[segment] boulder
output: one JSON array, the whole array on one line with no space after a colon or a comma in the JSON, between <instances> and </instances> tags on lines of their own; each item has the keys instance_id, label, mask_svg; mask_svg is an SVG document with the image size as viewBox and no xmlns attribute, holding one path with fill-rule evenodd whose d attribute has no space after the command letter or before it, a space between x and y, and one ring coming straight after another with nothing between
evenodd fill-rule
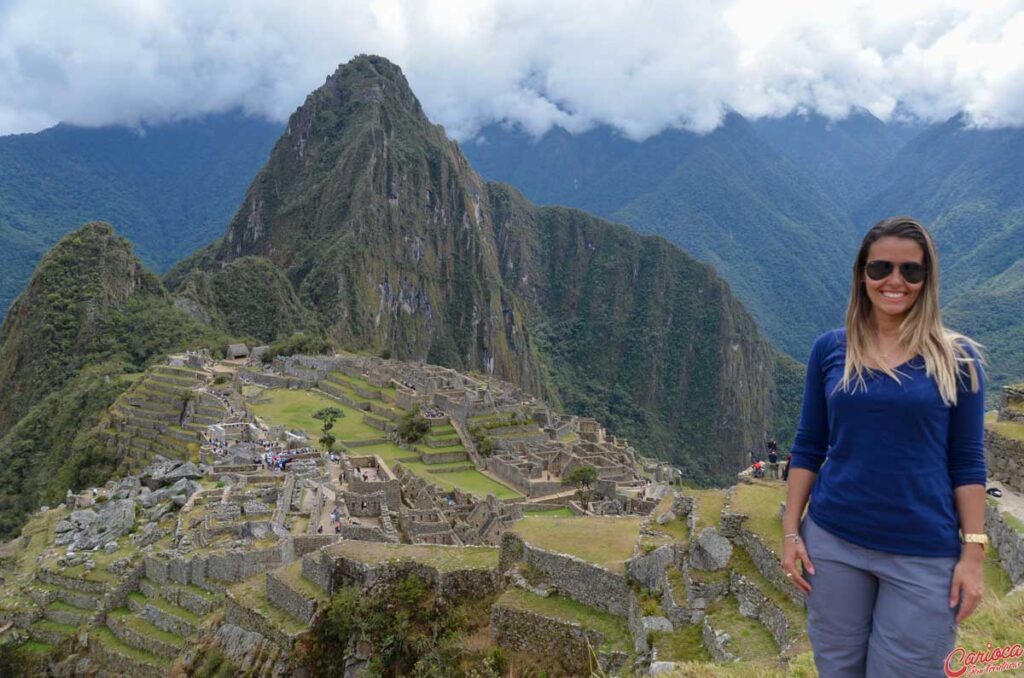
<instances>
[{"instance_id":1,"label":"boulder","mask_svg":"<svg viewBox=\"0 0 1024 678\"><path fill-rule=\"evenodd\" d=\"M707 528L702 530L692 545L690 551L690 561L693 567L705 570L721 570L725 567L732 554L732 544L714 528Z\"/></svg>"},{"instance_id":2,"label":"boulder","mask_svg":"<svg viewBox=\"0 0 1024 678\"><path fill-rule=\"evenodd\" d=\"M674 630L672 623L669 619L661 616L646 616L642 618L642 624L645 635L655 632L664 632L669 633Z\"/></svg>"},{"instance_id":3,"label":"boulder","mask_svg":"<svg viewBox=\"0 0 1024 678\"><path fill-rule=\"evenodd\" d=\"M663 661L656 661L651 663L648 674L652 676L668 674L673 673L676 669L677 665L675 662Z\"/></svg>"},{"instance_id":4,"label":"boulder","mask_svg":"<svg viewBox=\"0 0 1024 678\"><path fill-rule=\"evenodd\" d=\"M658 516L656 520L658 525L663 525L675 519L676 515L670 511L666 511Z\"/></svg>"},{"instance_id":5,"label":"boulder","mask_svg":"<svg viewBox=\"0 0 1024 678\"><path fill-rule=\"evenodd\" d=\"M115 542L120 537L130 532L134 526L135 514L135 502L129 499L111 501L101 505L98 512L88 511L75 511L70 518L75 522L76 514L93 514L91 518L86 515L79 516L85 518L83 525L75 533L72 543L76 550L89 550L101 547L109 542Z\"/></svg>"},{"instance_id":6,"label":"boulder","mask_svg":"<svg viewBox=\"0 0 1024 678\"><path fill-rule=\"evenodd\" d=\"M191 479L195 480L201 478L205 475L201 469L191 462L186 462L165 474L164 479L169 482L175 482L181 479Z\"/></svg>"}]
</instances>

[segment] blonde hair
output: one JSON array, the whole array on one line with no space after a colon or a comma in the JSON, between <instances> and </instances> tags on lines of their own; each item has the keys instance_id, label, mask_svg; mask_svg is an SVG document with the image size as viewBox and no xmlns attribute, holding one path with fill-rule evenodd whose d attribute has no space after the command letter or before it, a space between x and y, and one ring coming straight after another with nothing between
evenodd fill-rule
<instances>
[{"instance_id":1,"label":"blonde hair","mask_svg":"<svg viewBox=\"0 0 1024 678\"><path fill-rule=\"evenodd\" d=\"M852 381L856 387L867 388L863 377L869 368L865 363L868 358L882 366L879 370L899 382L899 372L885 364L878 347L872 307L863 279L868 253L872 244L882 237L890 236L909 239L919 244L924 253L926 277L918 298L900 325L900 342L913 356L920 355L924 358L926 375L935 378L942 399L949 406L956 405L958 381L968 376L972 393L980 389L980 344L943 326L940 315L938 260L933 240L927 230L915 219L900 216L884 220L870 229L862 241L853 269L851 292L846 314L846 354L843 378L835 388L848 391ZM968 350L968 346L975 351L977 361Z\"/></svg>"}]
</instances>

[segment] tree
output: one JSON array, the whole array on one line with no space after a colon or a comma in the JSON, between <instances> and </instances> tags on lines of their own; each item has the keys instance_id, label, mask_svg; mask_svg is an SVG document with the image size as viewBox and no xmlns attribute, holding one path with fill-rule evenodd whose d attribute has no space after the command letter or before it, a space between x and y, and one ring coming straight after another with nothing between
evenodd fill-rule
<instances>
[{"instance_id":1,"label":"tree","mask_svg":"<svg viewBox=\"0 0 1024 678\"><path fill-rule=\"evenodd\" d=\"M336 407L327 407L319 410L312 415L313 418L323 422L322 429L322 434L319 441L324 447L326 451L330 451L336 439L330 432L336 420L340 418L344 417L344 412L340 409Z\"/></svg>"},{"instance_id":2,"label":"tree","mask_svg":"<svg viewBox=\"0 0 1024 678\"><path fill-rule=\"evenodd\" d=\"M592 484L597 481L597 471L595 467L587 465L578 467L574 469L568 474L564 475L561 480L562 485L575 485L577 488L577 496L583 504L588 502L592 493L591 488Z\"/></svg>"},{"instance_id":3,"label":"tree","mask_svg":"<svg viewBox=\"0 0 1024 678\"><path fill-rule=\"evenodd\" d=\"M414 411L408 413L401 418L397 428L398 438L407 444L414 444L420 441L430 430L431 426L429 421L418 413Z\"/></svg>"}]
</instances>

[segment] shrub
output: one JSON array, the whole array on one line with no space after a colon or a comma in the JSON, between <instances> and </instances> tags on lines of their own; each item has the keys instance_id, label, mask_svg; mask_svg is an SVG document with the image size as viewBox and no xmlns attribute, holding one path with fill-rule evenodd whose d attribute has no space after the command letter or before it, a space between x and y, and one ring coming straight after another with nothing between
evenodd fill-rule
<instances>
[{"instance_id":1,"label":"shrub","mask_svg":"<svg viewBox=\"0 0 1024 678\"><path fill-rule=\"evenodd\" d=\"M422 440L425 435L431 430L430 422L423 417L417 412L410 412L402 417L397 427L397 432L400 440L408 444L414 444Z\"/></svg>"}]
</instances>

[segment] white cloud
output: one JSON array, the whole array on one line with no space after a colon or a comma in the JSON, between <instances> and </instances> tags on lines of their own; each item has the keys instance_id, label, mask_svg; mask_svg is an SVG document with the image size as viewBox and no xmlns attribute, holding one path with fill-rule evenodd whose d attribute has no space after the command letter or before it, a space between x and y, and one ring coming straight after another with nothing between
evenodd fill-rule
<instances>
[{"instance_id":1,"label":"white cloud","mask_svg":"<svg viewBox=\"0 0 1024 678\"><path fill-rule=\"evenodd\" d=\"M870 0L847 2L736 0L612 1L376 0L327 2L270 0L218 4L209 0L89 0L50 2L0 0L0 134L35 130L59 120L86 125L151 123L237 108L282 121L340 63L359 53L378 53L401 65L429 115L459 138L473 134L481 124L502 119L518 122L536 134L556 123L574 131L605 122L638 139L670 126L702 131L714 128L729 109L750 116L779 116L795 110L812 110L837 118L860 106L884 118L897 110L933 122L964 111L982 126L1024 125L1024 1Z\"/></svg>"}]
</instances>

